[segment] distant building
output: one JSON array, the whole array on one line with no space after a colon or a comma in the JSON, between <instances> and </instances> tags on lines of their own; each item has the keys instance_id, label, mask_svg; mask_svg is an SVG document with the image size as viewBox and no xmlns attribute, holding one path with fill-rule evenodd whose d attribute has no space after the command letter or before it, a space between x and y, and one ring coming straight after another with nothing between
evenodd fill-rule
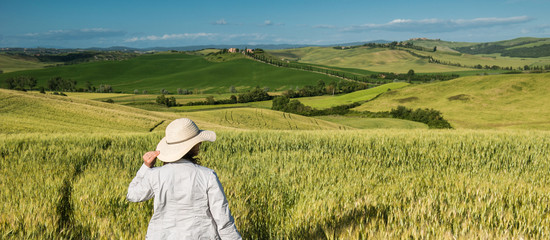
<instances>
[{"instance_id":1,"label":"distant building","mask_svg":"<svg viewBox=\"0 0 550 240\"><path fill-rule=\"evenodd\" d=\"M246 53L254 53L254 50L252 49L246 49Z\"/></svg>"},{"instance_id":2,"label":"distant building","mask_svg":"<svg viewBox=\"0 0 550 240\"><path fill-rule=\"evenodd\" d=\"M228 51L230 53L236 53L237 51L237 49L235 48L229 48Z\"/></svg>"}]
</instances>

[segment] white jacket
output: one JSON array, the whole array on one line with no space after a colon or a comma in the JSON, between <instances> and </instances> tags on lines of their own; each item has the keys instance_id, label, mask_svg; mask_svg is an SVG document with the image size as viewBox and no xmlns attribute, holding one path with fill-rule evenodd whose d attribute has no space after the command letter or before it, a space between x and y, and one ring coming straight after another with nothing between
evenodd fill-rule
<instances>
[{"instance_id":1,"label":"white jacket","mask_svg":"<svg viewBox=\"0 0 550 240\"><path fill-rule=\"evenodd\" d=\"M152 168L142 165L135 177L129 185L127 199L132 202L146 201L154 196L154 213L150 221L146 239L242 239L236 228L221 184L215 172L208 168L193 163L184 159L175 162L167 164L161 167Z\"/></svg>"}]
</instances>

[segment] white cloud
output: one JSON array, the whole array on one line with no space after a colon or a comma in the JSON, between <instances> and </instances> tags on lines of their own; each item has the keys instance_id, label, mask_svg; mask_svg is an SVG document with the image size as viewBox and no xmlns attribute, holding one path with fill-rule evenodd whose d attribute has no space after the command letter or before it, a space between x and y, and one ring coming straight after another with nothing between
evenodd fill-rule
<instances>
[{"instance_id":1,"label":"white cloud","mask_svg":"<svg viewBox=\"0 0 550 240\"><path fill-rule=\"evenodd\" d=\"M248 33L244 34L232 34L220 36L224 39L230 40L237 39L241 39L249 41L253 41L264 40L268 38L268 36L267 34L255 33Z\"/></svg>"},{"instance_id":2,"label":"white cloud","mask_svg":"<svg viewBox=\"0 0 550 240\"><path fill-rule=\"evenodd\" d=\"M220 19L215 22L214 21L214 25L226 25L228 24L225 19Z\"/></svg>"},{"instance_id":3,"label":"white cloud","mask_svg":"<svg viewBox=\"0 0 550 240\"><path fill-rule=\"evenodd\" d=\"M285 24L283 23L276 23L270 20L265 20L263 24L259 25L262 26L281 26Z\"/></svg>"},{"instance_id":4,"label":"white cloud","mask_svg":"<svg viewBox=\"0 0 550 240\"><path fill-rule=\"evenodd\" d=\"M67 30L51 30L47 32L37 33L28 33L20 36L16 36L16 38L28 39L45 40L86 40L98 38L114 37L118 37L126 35L126 32L118 30L114 30L101 28L91 28L87 29Z\"/></svg>"},{"instance_id":5,"label":"white cloud","mask_svg":"<svg viewBox=\"0 0 550 240\"><path fill-rule=\"evenodd\" d=\"M333 29L337 27L333 25L327 25L322 24L313 26L314 28L329 29Z\"/></svg>"},{"instance_id":6,"label":"white cloud","mask_svg":"<svg viewBox=\"0 0 550 240\"><path fill-rule=\"evenodd\" d=\"M345 28L344 31L359 31L380 30L402 32L415 32L426 33L447 32L451 32L464 29L481 28L499 26L504 26L529 22L532 18L525 16L515 16L517 17L501 18L486 18L464 19L453 19L449 20L437 19L424 19L420 20L402 19L396 19L384 24L366 24Z\"/></svg>"},{"instance_id":7,"label":"white cloud","mask_svg":"<svg viewBox=\"0 0 550 240\"><path fill-rule=\"evenodd\" d=\"M161 36L151 35L143 37L135 37L128 39L125 40L125 42L149 41L173 40L182 39L189 39L206 38L213 37L217 35L218 34L212 33L185 33L181 34L165 34Z\"/></svg>"}]
</instances>

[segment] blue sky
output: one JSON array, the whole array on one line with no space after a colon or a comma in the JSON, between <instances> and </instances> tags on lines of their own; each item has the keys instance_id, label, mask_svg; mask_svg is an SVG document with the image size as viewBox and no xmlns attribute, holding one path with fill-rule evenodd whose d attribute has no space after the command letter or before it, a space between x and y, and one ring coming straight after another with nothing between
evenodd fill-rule
<instances>
[{"instance_id":1,"label":"blue sky","mask_svg":"<svg viewBox=\"0 0 550 240\"><path fill-rule=\"evenodd\" d=\"M393 0L377 1L358 1L352 0L330 1L319 0L235 1L143 1L139 0L131 1L78 1L0 0L0 47L59 47L74 48L124 46L132 47L177 46L216 44L331 44L361 41L382 40L400 41L418 37L437 38L450 41L485 42L511 39L519 37L550 37L550 0L444 1L397 1Z\"/></svg>"}]
</instances>

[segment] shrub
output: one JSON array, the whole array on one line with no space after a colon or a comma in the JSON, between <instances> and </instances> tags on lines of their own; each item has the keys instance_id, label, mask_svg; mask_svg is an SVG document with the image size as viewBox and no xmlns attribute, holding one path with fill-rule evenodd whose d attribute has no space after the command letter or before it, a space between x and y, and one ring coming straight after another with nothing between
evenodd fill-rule
<instances>
[{"instance_id":1,"label":"shrub","mask_svg":"<svg viewBox=\"0 0 550 240\"><path fill-rule=\"evenodd\" d=\"M64 79L61 77L53 77L55 78L51 78L48 82L48 88L53 91L75 91L77 82L74 80L68 79Z\"/></svg>"},{"instance_id":2,"label":"shrub","mask_svg":"<svg viewBox=\"0 0 550 240\"><path fill-rule=\"evenodd\" d=\"M245 93L242 93L238 95L238 101L239 103L243 103L259 101L271 100L272 98L265 90L258 87L257 87L252 90Z\"/></svg>"},{"instance_id":3,"label":"shrub","mask_svg":"<svg viewBox=\"0 0 550 240\"><path fill-rule=\"evenodd\" d=\"M452 128L449 122L442 117L441 112L433 109L421 109L419 108L415 110L409 109L403 106L398 106L397 108L390 111L391 116L395 118L403 119L420 122L427 124L431 128Z\"/></svg>"},{"instance_id":4,"label":"shrub","mask_svg":"<svg viewBox=\"0 0 550 240\"><path fill-rule=\"evenodd\" d=\"M171 97L167 98L163 93L162 95L158 96L156 100L157 104L164 105L168 107L176 106L176 101L175 97Z\"/></svg>"}]
</instances>

